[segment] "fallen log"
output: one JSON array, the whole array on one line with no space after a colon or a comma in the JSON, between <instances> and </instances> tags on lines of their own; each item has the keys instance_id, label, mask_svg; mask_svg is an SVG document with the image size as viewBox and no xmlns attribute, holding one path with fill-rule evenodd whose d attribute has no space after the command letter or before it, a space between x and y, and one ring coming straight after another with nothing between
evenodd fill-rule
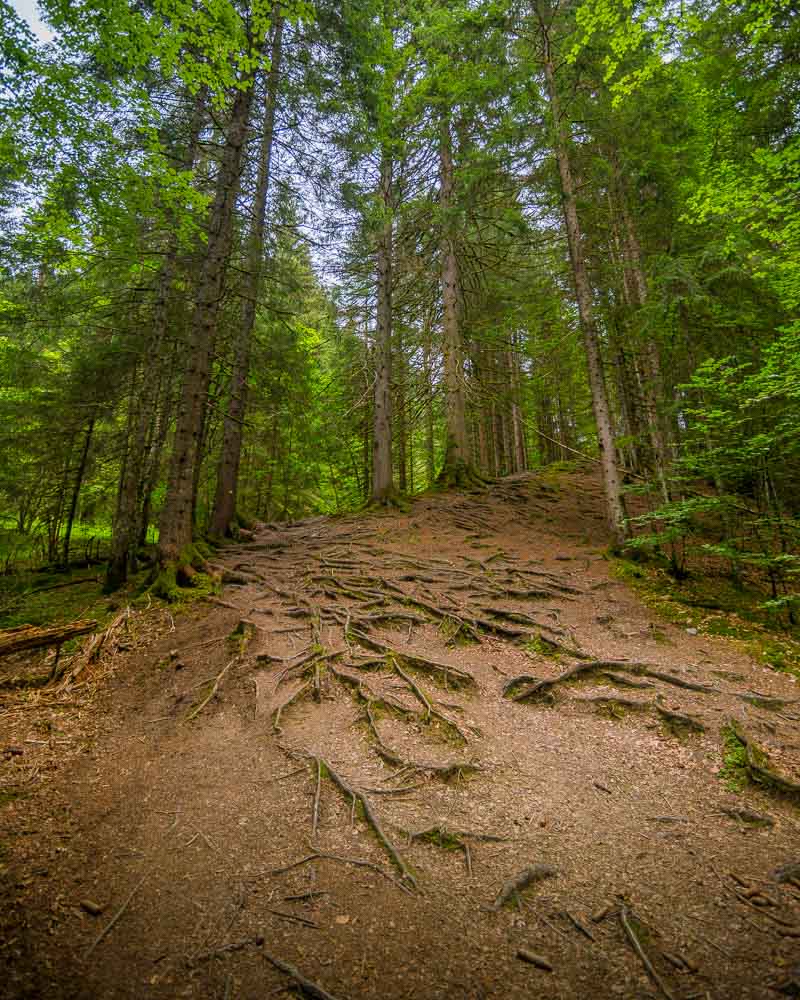
<instances>
[{"instance_id":1,"label":"fallen log","mask_svg":"<svg viewBox=\"0 0 800 1000\"><path fill-rule=\"evenodd\" d=\"M22 651L50 646L59 646L69 640L94 631L98 624L96 620L84 620L61 625L41 628L37 626L29 625L24 625L0 632L0 657Z\"/></svg>"}]
</instances>

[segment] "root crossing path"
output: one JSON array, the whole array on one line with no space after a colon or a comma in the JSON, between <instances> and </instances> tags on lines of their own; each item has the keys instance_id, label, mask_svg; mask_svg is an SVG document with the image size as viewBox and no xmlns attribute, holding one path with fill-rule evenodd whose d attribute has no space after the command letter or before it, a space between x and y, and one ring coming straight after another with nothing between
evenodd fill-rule
<instances>
[{"instance_id":1,"label":"root crossing path","mask_svg":"<svg viewBox=\"0 0 800 1000\"><path fill-rule=\"evenodd\" d=\"M89 704L78 687L38 706L53 718L47 735L28 730L22 707L12 718L24 755L9 757L6 767L33 766L38 745L63 746L63 759L2 811L4 868L0 996L69 998L264 998L288 990L307 997L368 998L761 998L800 994L800 814L797 810L797 691L789 678L762 669L737 645L657 620L611 571L603 552L600 486L590 474L521 476L477 492L422 498L407 512L261 526L252 541L225 549L223 597L175 618L153 611L159 625L117 652L110 678ZM753 781L734 794L720 776L726 735Z\"/></svg>"}]
</instances>

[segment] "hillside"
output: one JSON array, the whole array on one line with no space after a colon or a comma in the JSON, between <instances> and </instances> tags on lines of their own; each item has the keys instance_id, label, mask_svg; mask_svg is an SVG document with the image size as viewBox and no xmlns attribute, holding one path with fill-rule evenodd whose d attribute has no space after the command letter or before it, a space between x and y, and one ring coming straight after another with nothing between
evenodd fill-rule
<instances>
[{"instance_id":1,"label":"hillside","mask_svg":"<svg viewBox=\"0 0 800 1000\"><path fill-rule=\"evenodd\" d=\"M1 996L5 998L261 998L291 987L313 997L394 998L763 997L800 994L800 904L798 695L794 678L758 664L740 644L657 619L606 558L600 482L588 472L515 476L482 491L419 497L407 513L373 514L259 526L252 541L224 549L224 593L174 615L162 607L133 611L99 657L69 686L21 696L3 692L0 706Z\"/></svg>"}]
</instances>

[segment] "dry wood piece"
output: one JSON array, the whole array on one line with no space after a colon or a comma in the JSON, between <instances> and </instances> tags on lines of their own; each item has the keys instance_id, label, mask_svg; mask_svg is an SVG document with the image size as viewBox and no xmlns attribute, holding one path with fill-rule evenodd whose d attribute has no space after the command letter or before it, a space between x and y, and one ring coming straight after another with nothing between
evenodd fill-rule
<instances>
[{"instance_id":1,"label":"dry wood piece","mask_svg":"<svg viewBox=\"0 0 800 1000\"><path fill-rule=\"evenodd\" d=\"M746 755L747 769L752 779L761 784L793 796L800 796L800 784L783 775L774 768L766 751L748 735L739 723L732 719L729 724L731 731L739 742L744 746Z\"/></svg>"},{"instance_id":2,"label":"dry wood piece","mask_svg":"<svg viewBox=\"0 0 800 1000\"><path fill-rule=\"evenodd\" d=\"M563 911L564 915L580 933L592 941L595 940L594 936L584 923L582 922L569 911Z\"/></svg>"},{"instance_id":3,"label":"dry wood piece","mask_svg":"<svg viewBox=\"0 0 800 1000\"><path fill-rule=\"evenodd\" d=\"M37 626L27 625L20 626L0 632L0 657L22 651L56 645L60 645L69 640L91 632L96 629L98 624L96 620L82 620L63 625L42 628Z\"/></svg>"},{"instance_id":4,"label":"dry wood piece","mask_svg":"<svg viewBox=\"0 0 800 1000\"><path fill-rule=\"evenodd\" d=\"M498 895L490 909L496 911L500 910L504 905L518 898L519 893L532 885L544 880L558 875L557 869L553 865L539 863L525 869L504 883Z\"/></svg>"},{"instance_id":5,"label":"dry wood piece","mask_svg":"<svg viewBox=\"0 0 800 1000\"><path fill-rule=\"evenodd\" d=\"M131 615L130 607L126 607L120 614L116 616L104 630L93 635L85 647L71 661L57 690L62 691L75 681L85 668L99 659L101 653L111 638L124 624L125 628ZM59 671L54 668L54 679L59 675Z\"/></svg>"},{"instance_id":6,"label":"dry wood piece","mask_svg":"<svg viewBox=\"0 0 800 1000\"><path fill-rule=\"evenodd\" d=\"M545 971L553 972L553 965L545 958L534 953L527 949L519 948L516 953L517 958L521 960Z\"/></svg>"}]
</instances>

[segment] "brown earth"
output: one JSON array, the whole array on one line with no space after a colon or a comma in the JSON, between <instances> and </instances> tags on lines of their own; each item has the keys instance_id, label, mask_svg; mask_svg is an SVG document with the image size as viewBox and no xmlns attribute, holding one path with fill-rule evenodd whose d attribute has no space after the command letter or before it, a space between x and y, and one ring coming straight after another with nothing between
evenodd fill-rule
<instances>
[{"instance_id":1,"label":"brown earth","mask_svg":"<svg viewBox=\"0 0 800 1000\"><path fill-rule=\"evenodd\" d=\"M263 998L291 988L346 998L756 998L800 995L800 881L776 882L776 868L800 860L799 816L791 797L754 785L734 795L721 780L722 725L733 717L766 748L781 773L799 773L794 680L761 667L734 643L660 621L609 571L598 482L590 474L509 478L485 493L422 497L407 514L378 514L260 527L253 542L224 550L228 578L221 604L201 603L174 618L162 608L138 612L122 625L115 650L61 691L5 698L0 717L0 786L21 795L0 808L0 996L7 998ZM619 662L543 691L530 679L503 696L504 684L519 675L551 679L587 659ZM555 871L494 906L505 883L535 864ZM725 812L726 808L765 814L774 825L761 827ZM689 716L704 732L673 728L663 711ZM314 984L301 987L266 956L289 964ZM520 948L544 958L552 971L518 958Z\"/></svg>"}]
</instances>

